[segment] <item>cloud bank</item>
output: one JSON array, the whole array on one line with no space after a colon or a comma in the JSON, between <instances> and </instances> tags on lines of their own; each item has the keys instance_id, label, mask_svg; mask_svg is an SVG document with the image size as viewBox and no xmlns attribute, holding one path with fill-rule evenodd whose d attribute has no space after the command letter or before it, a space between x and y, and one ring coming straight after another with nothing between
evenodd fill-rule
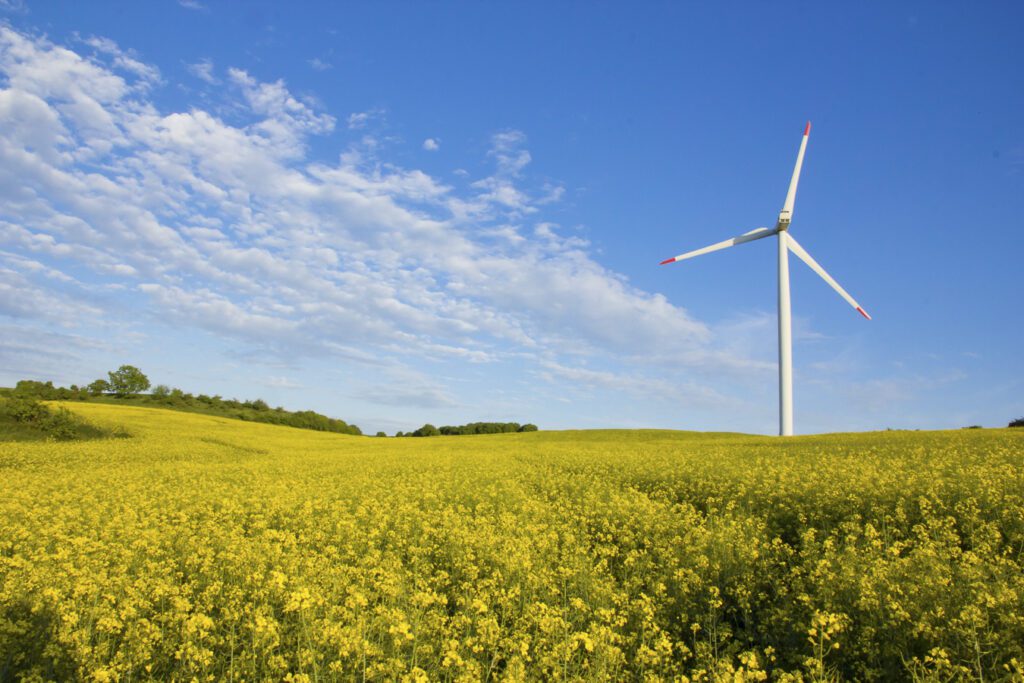
<instances>
[{"instance_id":1,"label":"cloud bank","mask_svg":"<svg viewBox=\"0 0 1024 683\"><path fill-rule=\"evenodd\" d=\"M494 132L488 154L492 174L454 186L417 169L399 167L379 158L375 139L362 131L382 110L372 109L338 120L313 102L293 94L284 81L262 82L240 68L226 68L218 80L208 60L187 67L198 80L219 85L230 117L197 107L184 111L161 111L150 96L161 84L160 71L105 39L91 38L83 55L39 37L0 27L0 236L6 248L0 279L5 304L0 314L20 322L46 318L70 329L101 315L117 316L116 296L138 299L153 318L223 337L266 353L409 365L419 359L479 363L532 362L541 381L571 380L608 392L620 384L636 392L646 376L697 369L762 373L764 364L717 346L713 332L663 296L642 291L594 259L586 241L541 218L544 208L562 200L563 187L530 184L528 137L517 129ZM453 403L443 386L363 391L364 399L388 405L407 400L418 406ZM336 145L336 162L313 161L312 146ZM688 395L715 403L722 401L714 391L691 385ZM115 298L97 302L96 291L110 291ZM439 143L429 138L422 148L435 151ZM652 384L666 394L665 379Z\"/></svg>"}]
</instances>

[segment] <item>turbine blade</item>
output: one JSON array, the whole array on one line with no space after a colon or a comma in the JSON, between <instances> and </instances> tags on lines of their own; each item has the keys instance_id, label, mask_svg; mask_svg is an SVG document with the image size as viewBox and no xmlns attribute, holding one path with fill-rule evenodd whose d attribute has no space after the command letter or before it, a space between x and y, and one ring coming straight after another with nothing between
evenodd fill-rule
<instances>
[{"instance_id":1,"label":"turbine blade","mask_svg":"<svg viewBox=\"0 0 1024 683\"><path fill-rule=\"evenodd\" d=\"M870 321L871 318L857 302L808 254L791 235L787 233L787 243L791 251L802 260L821 277L845 300L863 316Z\"/></svg>"},{"instance_id":2,"label":"turbine blade","mask_svg":"<svg viewBox=\"0 0 1024 683\"><path fill-rule=\"evenodd\" d=\"M663 261L658 265L663 265L679 261L723 249L739 244L756 240L776 234L777 229L770 229L762 227L743 234L739 236L673 257Z\"/></svg>"},{"instance_id":3,"label":"turbine blade","mask_svg":"<svg viewBox=\"0 0 1024 683\"><path fill-rule=\"evenodd\" d=\"M811 125L809 120L805 127L792 177L780 218L784 217L789 220L792 220L792 215L798 183L809 135Z\"/></svg>"}]
</instances>

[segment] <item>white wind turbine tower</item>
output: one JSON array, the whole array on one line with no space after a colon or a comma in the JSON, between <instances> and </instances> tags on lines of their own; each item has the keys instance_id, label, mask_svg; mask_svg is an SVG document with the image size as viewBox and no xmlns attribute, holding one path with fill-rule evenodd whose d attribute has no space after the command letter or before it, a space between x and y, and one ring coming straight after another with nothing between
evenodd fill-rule
<instances>
[{"instance_id":1,"label":"white wind turbine tower","mask_svg":"<svg viewBox=\"0 0 1024 683\"><path fill-rule=\"evenodd\" d=\"M791 221L797 187L809 135L811 123L807 122L783 208L778 217L776 226L771 229L761 227L739 236L662 261L661 266L747 242L778 235L778 311L780 435L791 436L793 432L792 375L792 349L791 316L788 258L789 251L793 252L830 285L836 292L862 315L870 321L870 317L864 310L800 245L788 232Z\"/></svg>"}]
</instances>

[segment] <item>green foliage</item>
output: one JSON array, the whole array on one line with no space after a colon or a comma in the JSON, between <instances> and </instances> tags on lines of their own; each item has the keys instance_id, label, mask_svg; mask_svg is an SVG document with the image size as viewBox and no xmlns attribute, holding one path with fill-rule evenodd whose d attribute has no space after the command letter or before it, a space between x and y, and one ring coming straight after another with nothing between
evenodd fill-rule
<instances>
[{"instance_id":1,"label":"green foliage","mask_svg":"<svg viewBox=\"0 0 1024 683\"><path fill-rule=\"evenodd\" d=\"M443 426L436 430L437 434L419 434L428 436L445 435L467 435L490 434L537 431L536 425L531 424L521 425L515 422L502 423L500 422L475 422L459 426Z\"/></svg>"},{"instance_id":2,"label":"green foliage","mask_svg":"<svg viewBox=\"0 0 1024 683\"><path fill-rule=\"evenodd\" d=\"M19 381L11 394L43 400L98 400L106 402L118 402L129 401L137 405L155 405L174 409L222 416L248 421L269 423L307 429L355 435L362 435L361 430L355 425L311 411L289 412L280 407L272 410L263 399L240 401L236 399L225 400L219 395L209 396L202 394L195 396L178 388L171 388L166 385L157 385L149 395L139 393L149 388L149 381L138 369L131 366L122 366L117 372L109 373L112 381L117 377L119 384L117 389L110 382L100 379L91 383L85 392L56 387L52 383L27 380Z\"/></svg>"},{"instance_id":3,"label":"green foliage","mask_svg":"<svg viewBox=\"0 0 1024 683\"><path fill-rule=\"evenodd\" d=\"M440 432L435 426L428 423L424 425L407 436L418 437L440 436Z\"/></svg>"},{"instance_id":4,"label":"green foliage","mask_svg":"<svg viewBox=\"0 0 1024 683\"><path fill-rule=\"evenodd\" d=\"M387 435L386 433L382 431L378 431L375 436L378 437L387 437Z\"/></svg>"},{"instance_id":5,"label":"green foliage","mask_svg":"<svg viewBox=\"0 0 1024 683\"><path fill-rule=\"evenodd\" d=\"M1024 417L1022 417L1011 421L1008 425L1008 427L1016 428L1019 427L1024 427Z\"/></svg>"},{"instance_id":6,"label":"green foliage","mask_svg":"<svg viewBox=\"0 0 1024 683\"><path fill-rule=\"evenodd\" d=\"M129 365L122 365L115 371L108 372L110 390L116 395L120 397L142 393L149 389L150 385L149 379L136 367Z\"/></svg>"},{"instance_id":7,"label":"green foliage","mask_svg":"<svg viewBox=\"0 0 1024 683\"><path fill-rule=\"evenodd\" d=\"M98 396L112 392L111 384L107 381L102 379L97 379L89 384L87 388L89 392L92 396Z\"/></svg>"},{"instance_id":8,"label":"green foliage","mask_svg":"<svg viewBox=\"0 0 1024 683\"><path fill-rule=\"evenodd\" d=\"M16 395L12 397L0 398L0 427L7 431L10 438L1 440L34 440L45 439L63 441L125 435L102 429L89 424L64 407L51 408L30 396ZM22 386L23 390L33 388Z\"/></svg>"},{"instance_id":9,"label":"green foliage","mask_svg":"<svg viewBox=\"0 0 1024 683\"><path fill-rule=\"evenodd\" d=\"M54 386L52 381L43 382L30 380L19 380L14 389L15 396L22 396L35 397L44 400L52 400L56 398L59 390Z\"/></svg>"}]
</instances>

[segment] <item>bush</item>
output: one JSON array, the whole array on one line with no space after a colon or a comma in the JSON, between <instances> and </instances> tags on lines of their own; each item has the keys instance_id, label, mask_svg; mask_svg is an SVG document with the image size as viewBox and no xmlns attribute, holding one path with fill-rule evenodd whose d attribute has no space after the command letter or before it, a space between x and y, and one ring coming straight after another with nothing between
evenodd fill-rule
<instances>
[{"instance_id":1,"label":"bush","mask_svg":"<svg viewBox=\"0 0 1024 683\"><path fill-rule=\"evenodd\" d=\"M54 386L52 381L42 382L30 380L21 380L17 382L14 391L15 395L22 396L30 396L45 400L56 398L58 391Z\"/></svg>"},{"instance_id":2,"label":"bush","mask_svg":"<svg viewBox=\"0 0 1024 683\"><path fill-rule=\"evenodd\" d=\"M47 438L57 440L70 440L82 438L97 438L107 436L128 436L123 430L107 431L89 424L65 408L59 407L52 409L31 397L15 397L0 400L0 418L5 418L46 435Z\"/></svg>"},{"instance_id":3,"label":"bush","mask_svg":"<svg viewBox=\"0 0 1024 683\"><path fill-rule=\"evenodd\" d=\"M48 416L49 412L45 405L42 404L33 398L19 397L7 399L0 406L0 410L6 416L17 422L28 425L40 425Z\"/></svg>"},{"instance_id":4,"label":"bush","mask_svg":"<svg viewBox=\"0 0 1024 683\"><path fill-rule=\"evenodd\" d=\"M54 410L50 410L48 415L41 422L40 429L50 437L56 440L71 440L79 437L79 432L85 425L68 410L64 407L59 407Z\"/></svg>"},{"instance_id":5,"label":"bush","mask_svg":"<svg viewBox=\"0 0 1024 683\"><path fill-rule=\"evenodd\" d=\"M1008 425L1008 427L1024 427L1024 417L1022 417L1011 421Z\"/></svg>"},{"instance_id":6,"label":"bush","mask_svg":"<svg viewBox=\"0 0 1024 683\"><path fill-rule=\"evenodd\" d=\"M413 437L429 437L442 435L438 428L428 423L416 430L412 434Z\"/></svg>"}]
</instances>

